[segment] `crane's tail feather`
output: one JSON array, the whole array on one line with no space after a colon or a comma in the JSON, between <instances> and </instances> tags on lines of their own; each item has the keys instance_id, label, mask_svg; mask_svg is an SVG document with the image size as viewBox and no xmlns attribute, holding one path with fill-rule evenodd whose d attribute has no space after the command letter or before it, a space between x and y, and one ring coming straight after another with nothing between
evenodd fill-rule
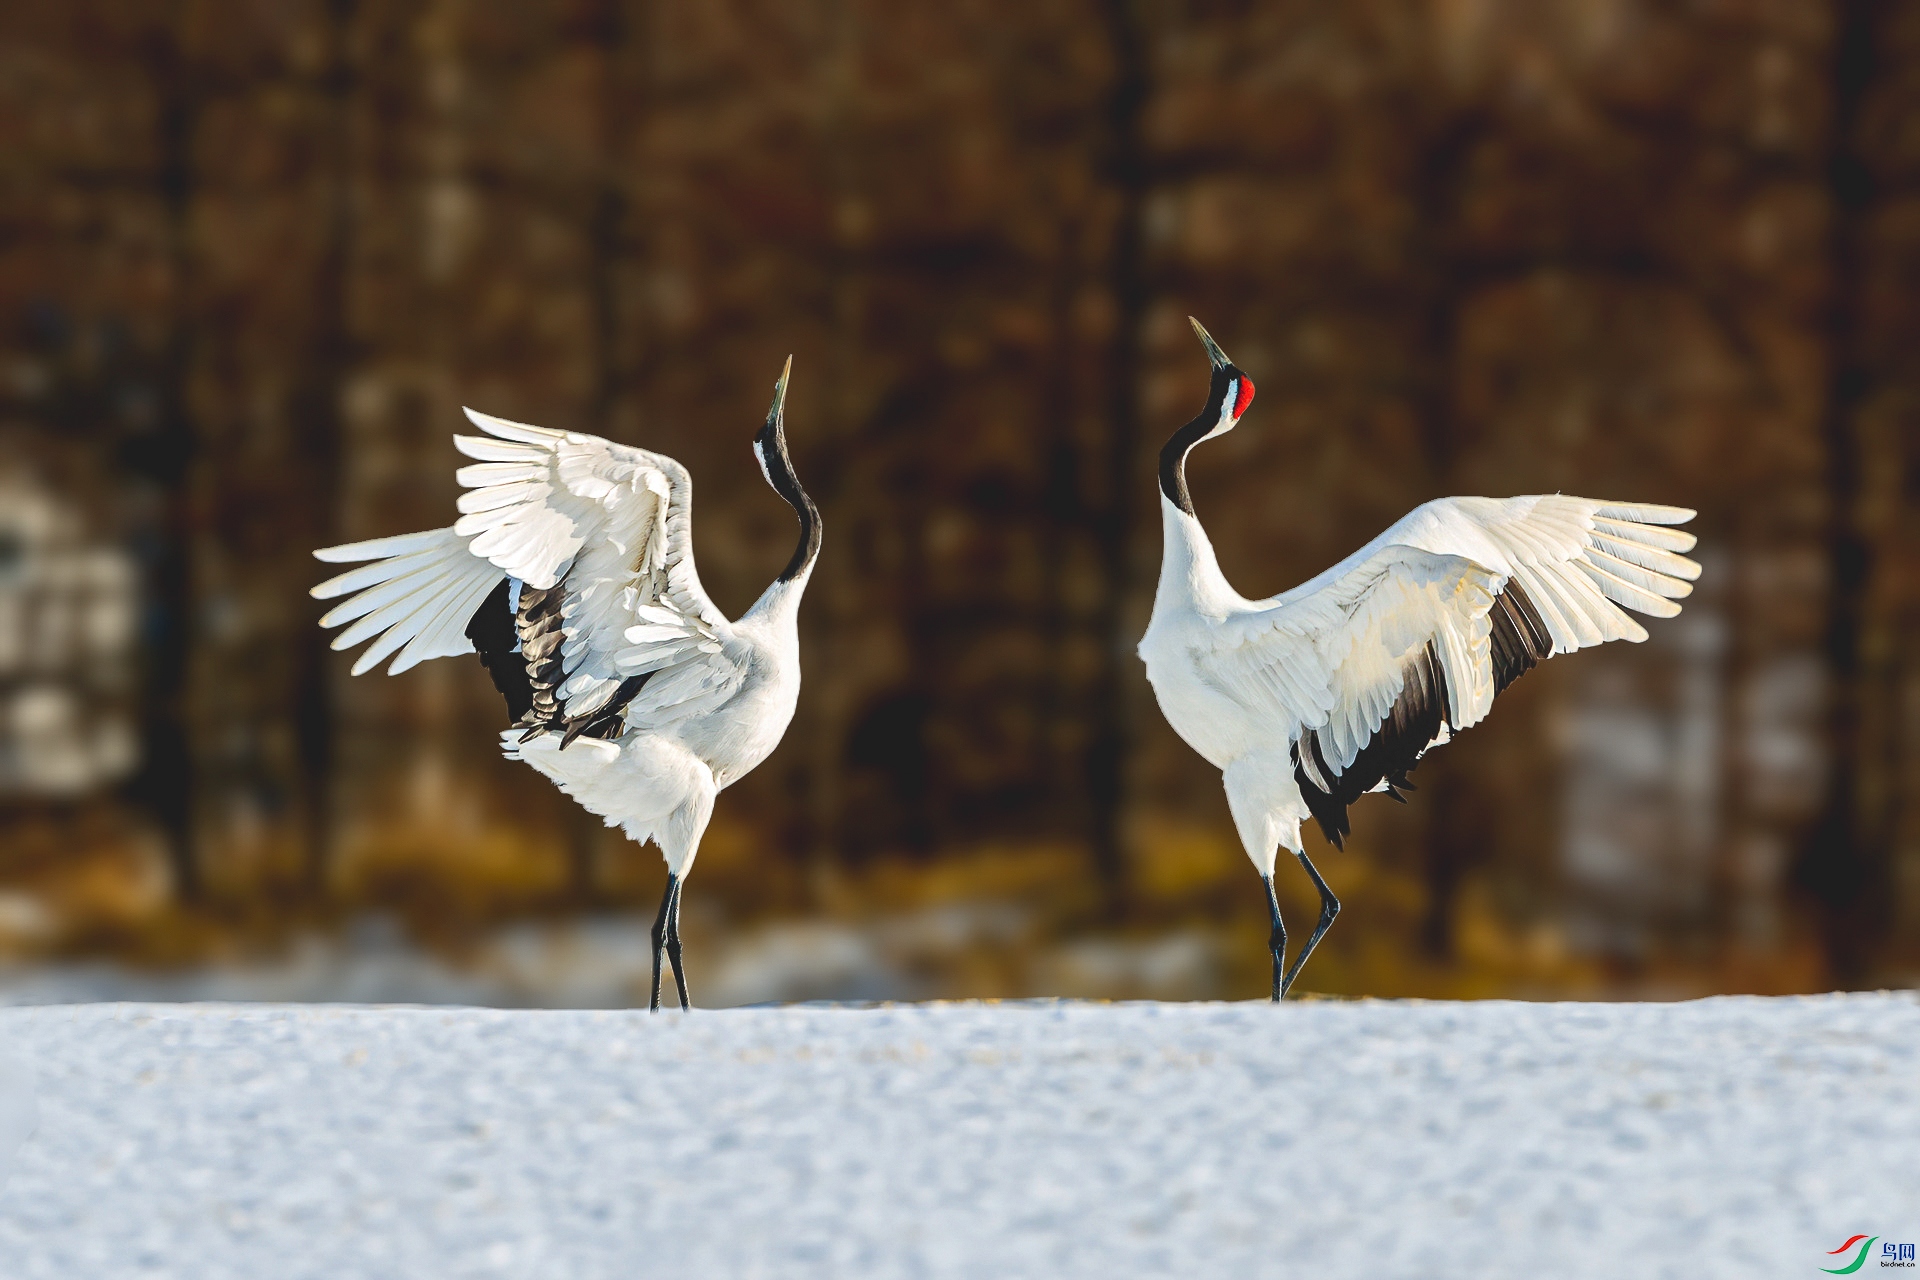
<instances>
[{"instance_id":1,"label":"crane's tail feather","mask_svg":"<svg viewBox=\"0 0 1920 1280\"><path fill-rule=\"evenodd\" d=\"M351 673L358 676L399 650L388 673L396 675L427 659L474 651L465 629L468 619L505 575L491 564L468 551L468 541L450 529L438 529L321 549L313 554L326 562L371 561L311 588L310 595L317 599L348 598L321 618L323 628L350 624L330 645L335 650L347 649L372 638L373 642L355 662Z\"/></svg>"}]
</instances>

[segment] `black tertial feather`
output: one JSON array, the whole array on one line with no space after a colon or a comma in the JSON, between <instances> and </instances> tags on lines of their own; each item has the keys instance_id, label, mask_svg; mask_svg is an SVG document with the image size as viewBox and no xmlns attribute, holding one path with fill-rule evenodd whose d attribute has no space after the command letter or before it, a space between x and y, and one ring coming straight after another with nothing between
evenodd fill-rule
<instances>
[{"instance_id":1,"label":"black tertial feather","mask_svg":"<svg viewBox=\"0 0 1920 1280\"><path fill-rule=\"evenodd\" d=\"M1415 789L1405 775L1416 766L1421 756L1451 725L1448 688L1444 668L1433 644L1429 642L1405 668L1403 689L1389 713L1344 772L1336 774L1324 757L1317 730L1308 730L1292 748L1295 781L1311 813L1330 842L1341 849L1350 830L1347 809L1363 795L1381 786L1395 799L1401 799L1398 791ZM1330 784L1330 792L1315 781L1315 775Z\"/></svg>"},{"instance_id":2,"label":"black tertial feather","mask_svg":"<svg viewBox=\"0 0 1920 1280\"><path fill-rule=\"evenodd\" d=\"M1402 793L1416 790L1406 776L1445 728L1451 730L1446 677L1436 650L1430 642L1407 668L1403 689L1391 712L1343 773L1337 774L1327 765L1316 731L1308 731L1293 748L1295 779L1310 812L1332 844L1340 849L1350 831L1348 808L1361 796L1382 785L1390 798L1405 803ZM1552 653L1552 638L1536 607L1517 579L1510 579L1490 609L1490 651L1496 695ZM1330 783L1331 792L1315 782L1316 775ZM1303 749L1310 754L1305 765L1300 758Z\"/></svg>"},{"instance_id":3,"label":"black tertial feather","mask_svg":"<svg viewBox=\"0 0 1920 1280\"><path fill-rule=\"evenodd\" d=\"M527 710L514 722L525 728L519 741L525 742L546 731L562 734L562 750L580 737L610 739L618 737L624 728L624 710L655 673L649 672L625 678L609 697L577 714L562 701L560 691L566 680L563 649L565 641L563 609L566 589L564 581L549 590L522 588L521 607L516 623L530 693Z\"/></svg>"},{"instance_id":4,"label":"black tertial feather","mask_svg":"<svg viewBox=\"0 0 1920 1280\"><path fill-rule=\"evenodd\" d=\"M561 746L563 750L579 737L610 739L619 737L624 728L624 711L656 672L650 671L625 678L609 698L589 712L569 717L554 728L565 728Z\"/></svg>"},{"instance_id":5,"label":"black tertial feather","mask_svg":"<svg viewBox=\"0 0 1920 1280\"><path fill-rule=\"evenodd\" d=\"M530 708L515 723L533 726L521 741L558 722L562 714L558 691L566 678L562 652L565 641L563 607L567 592L564 579L551 588L541 589L523 585L516 627L531 691Z\"/></svg>"},{"instance_id":6,"label":"black tertial feather","mask_svg":"<svg viewBox=\"0 0 1920 1280\"><path fill-rule=\"evenodd\" d=\"M1490 613L1492 662L1496 694L1552 653L1552 641L1547 628L1536 607L1517 579L1510 579L1495 601Z\"/></svg>"}]
</instances>

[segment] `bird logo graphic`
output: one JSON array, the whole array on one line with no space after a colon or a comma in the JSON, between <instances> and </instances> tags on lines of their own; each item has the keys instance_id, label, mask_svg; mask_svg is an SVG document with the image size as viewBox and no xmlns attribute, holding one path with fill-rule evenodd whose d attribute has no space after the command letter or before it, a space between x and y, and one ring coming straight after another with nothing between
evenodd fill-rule
<instances>
[{"instance_id":1,"label":"bird logo graphic","mask_svg":"<svg viewBox=\"0 0 1920 1280\"><path fill-rule=\"evenodd\" d=\"M1829 1256L1840 1255L1859 1246L1850 1263L1836 1268L1821 1268L1825 1273L1839 1275L1851 1274L1860 1270L1864 1264L1865 1257L1878 1237L1856 1234L1834 1250L1829 1251Z\"/></svg>"}]
</instances>

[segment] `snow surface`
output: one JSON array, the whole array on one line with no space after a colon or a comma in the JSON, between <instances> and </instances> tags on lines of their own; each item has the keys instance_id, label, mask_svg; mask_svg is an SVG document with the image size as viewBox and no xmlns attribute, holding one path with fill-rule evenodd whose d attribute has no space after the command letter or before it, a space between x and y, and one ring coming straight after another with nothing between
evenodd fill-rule
<instances>
[{"instance_id":1,"label":"snow surface","mask_svg":"<svg viewBox=\"0 0 1920 1280\"><path fill-rule=\"evenodd\" d=\"M511 922L465 941L456 959L424 947L391 917L361 916L340 929L298 937L276 953L230 956L163 971L98 960L0 961L0 1005L101 1002L256 1002L472 1005L505 1008L628 1008L649 998L653 953L650 912ZM1190 999L1220 988L1226 962L1220 935L1193 926L1148 937L1080 937L1048 941L1025 903L976 898L852 920L792 919L730 925L690 903L685 917L696 1001L702 1009L815 1000L899 1001L937 998L942 992L934 973L962 971L969 956L1005 963L1011 950L1020 958L1006 980L1016 988L1090 995L1119 992L1143 998Z\"/></svg>"},{"instance_id":2,"label":"snow surface","mask_svg":"<svg viewBox=\"0 0 1920 1280\"><path fill-rule=\"evenodd\" d=\"M0 1009L0 1053L17 1064L8 1114L21 1115L20 1066L35 1080L38 1118L0 1198L0 1276L13 1277L267 1277L1032 1276L1594 1277L1815 1276L1850 1234L1920 1239L1920 998L1902 993L1789 999L1725 998L1682 1004L1397 1003L811 1006L668 1014L346 1006L92 1005Z\"/></svg>"}]
</instances>

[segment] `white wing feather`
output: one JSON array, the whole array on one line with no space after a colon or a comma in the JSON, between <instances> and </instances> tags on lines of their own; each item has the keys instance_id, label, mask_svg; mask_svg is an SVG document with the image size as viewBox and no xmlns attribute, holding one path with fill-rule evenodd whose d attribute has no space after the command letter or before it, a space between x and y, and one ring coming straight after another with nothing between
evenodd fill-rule
<instances>
[{"instance_id":1,"label":"white wing feather","mask_svg":"<svg viewBox=\"0 0 1920 1280\"><path fill-rule=\"evenodd\" d=\"M674 459L584 434L550 430L466 410L484 436L455 436L455 446L475 463L459 468L461 519L452 527L323 549L314 553L323 562L367 562L311 589L316 598L350 597L323 617L322 626L350 625L332 643L336 650L373 640L352 668L357 676L398 650L390 675L430 658L473 651L464 631L474 610L503 578L512 577L535 589L564 588L561 701L569 715L591 712L630 675L654 673L628 710L628 722L665 721L691 715L725 700L745 679L744 659L727 622L706 596L694 567L690 535L691 478Z\"/></svg>"},{"instance_id":2,"label":"white wing feather","mask_svg":"<svg viewBox=\"0 0 1920 1280\"><path fill-rule=\"evenodd\" d=\"M1621 608L1671 617L1701 568L1678 553L1693 547L1692 535L1658 526L1681 524L1694 514L1679 508L1608 502L1558 495L1537 495L1510 499L1450 498L1424 504L1353 555L1308 582L1227 618L1213 632L1215 648L1194 655L1202 677L1223 693L1257 710L1291 742L1313 729L1334 772L1344 771L1381 726L1402 692L1410 661L1432 644L1448 685L1447 723L1457 731L1486 716L1494 696L1490 611L1509 582L1517 582L1534 603L1557 654L1618 639L1644 641L1647 632Z\"/></svg>"},{"instance_id":3,"label":"white wing feather","mask_svg":"<svg viewBox=\"0 0 1920 1280\"><path fill-rule=\"evenodd\" d=\"M691 478L679 463L662 455L579 433L553 431L467 410L467 415L488 437L455 437L460 452L479 461L457 473L470 490L462 497L455 532L472 538L471 551L536 590L564 586L561 702L570 716L593 712L632 674L654 673L627 710L628 723L658 723L696 713L726 700L745 680L744 658L729 623L707 597L695 571L690 538Z\"/></svg>"},{"instance_id":4,"label":"white wing feather","mask_svg":"<svg viewBox=\"0 0 1920 1280\"><path fill-rule=\"evenodd\" d=\"M388 672L395 675L426 659L473 652L464 627L473 611L503 576L494 566L469 554L465 540L450 529L439 529L316 550L315 557L330 562L371 561L315 586L309 593L316 599L330 599L356 592L321 618L323 628L352 623L330 646L340 651L373 637L380 637L353 663L352 674L361 675L398 648L400 652Z\"/></svg>"}]
</instances>

